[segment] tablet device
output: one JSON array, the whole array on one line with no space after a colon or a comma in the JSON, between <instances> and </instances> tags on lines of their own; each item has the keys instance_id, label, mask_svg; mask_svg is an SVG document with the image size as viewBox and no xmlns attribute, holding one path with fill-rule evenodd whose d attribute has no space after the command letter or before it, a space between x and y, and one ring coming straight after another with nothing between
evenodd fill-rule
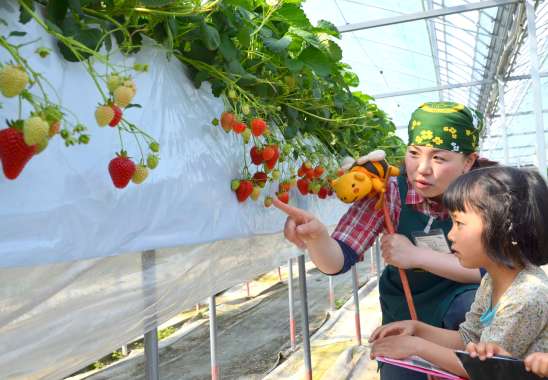
<instances>
[{"instance_id":1,"label":"tablet device","mask_svg":"<svg viewBox=\"0 0 548 380\"><path fill-rule=\"evenodd\" d=\"M506 356L495 356L482 361L478 358L473 358L466 352L460 351L456 351L456 354L470 377L470 380L484 380L488 379L507 380L514 380L518 379L523 380L534 380L545 379L525 370L525 366L523 361L518 359Z\"/></svg>"},{"instance_id":2,"label":"tablet device","mask_svg":"<svg viewBox=\"0 0 548 380\"><path fill-rule=\"evenodd\" d=\"M423 373L434 376L438 379L457 380L466 380L458 376L443 370L431 363L417 356L412 356L408 358L399 360L380 356L377 356L375 359L380 362L386 363L408 369L414 371Z\"/></svg>"}]
</instances>

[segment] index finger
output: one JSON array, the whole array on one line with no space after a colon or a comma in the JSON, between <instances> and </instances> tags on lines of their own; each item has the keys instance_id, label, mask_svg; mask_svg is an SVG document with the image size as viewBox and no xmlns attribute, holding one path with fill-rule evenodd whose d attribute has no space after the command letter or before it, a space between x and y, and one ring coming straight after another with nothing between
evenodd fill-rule
<instances>
[{"instance_id":1,"label":"index finger","mask_svg":"<svg viewBox=\"0 0 548 380\"><path fill-rule=\"evenodd\" d=\"M296 220L301 221L307 221L312 218L312 215L305 211L296 207L292 206L280 201L280 200L275 198L273 201L273 205L280 210Z\"/></svg>"}]
</instances>

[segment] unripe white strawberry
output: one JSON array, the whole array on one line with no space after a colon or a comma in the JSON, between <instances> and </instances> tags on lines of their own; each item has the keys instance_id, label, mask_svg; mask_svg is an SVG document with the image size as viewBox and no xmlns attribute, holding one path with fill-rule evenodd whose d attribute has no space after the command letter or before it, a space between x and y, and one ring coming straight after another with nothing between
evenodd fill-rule
<instances>
[{"instance_id":1,"label":"unripe white strawberry","mask_svg":"<svg viewBox=\"0 0 548 380\"><path fill-rule=\"evenodd\" d=\"M135 96L137 90L136 85L133 79L130 78L123 81L122 85L129 88L133 91L133 96Z\"/></svg>"},{"instance_id":2,"label":"unripe white strawberry","mask_svg":"<svg viewBox=\"0 0 548 380\"><path fill-rule=\"evenodd\" d=\"M25 143L30 146L39 144L42 145L44 141L48 139L49 135L49 127L48 123L39 117L37 115L26 120L23 127L23 135Z\"/></svg>"},{"instance_id":3,"label":"unripe white strawberry","mask_svg":"<svg viewBox=\"0 0 548 380\"><path fill-rule=\"evenodd\" d=\"M114 110L110 106L104 105L97 107L97 108L95 112L95 116L97 123L100 127L103 127L110 123L113 118L114 118L115 114Z\"/></svg>"},{"instance_id":4,"label":"unripe white strawberry","mask_svg":"<svg viewBox=\"0 0 548 380\"><path fill-rule=\"evenodd\" d=\"M5 65L0 71L0 92L6 97L14 97L20 94L25 88L28 84L29 80L28 76L24 70L19 67L12 65Z\"/></svg>"},{"instance_id":5,"label":"unripe white strawberry","mask_svg":"<svg viewBox=\"0 0 548 380\"><path fill-rule=\"evenodd\" d=\"M250 196L252 200L257 201L260 196L261 190L262 189L258 186L254 186L253 189L253 190Z\"/></svg>"},{"instance_id":6,"label":"unripe white strawberry","mask_svg":"<svg viewBox=\"0 0 548 380\"><path fill-rule=\"evenodd\" d=\"M126 106L130 104L134 94L133 90L129 87L123 86L119 86L114 92L114 100L117 105L123 108L128 107Z\"/></svg>"},{"instance_id":7,"label":"unripe white strawberry","mask_svg":"<svg viewBox=\"0 0 548 380\"><path fill-rule=\"evenodd\" d=\"M145 181L148 176L148 169L145 165L141 165L141 164L136 166L136 168L135 172L132 177L132 182L136 184L140 184Z\"/></svg>"},{"instance_id":8,"label":"unripe white strawberry","mask_svg":"<svg viewBox=\"0 0 548 380\"><path fill-rule=\"evenodd\" d=\"M121 77L115 74L111 75L110 75L107 80L107 87L109 91L109 92L113 93L122 83L123 81Z\"/></svg>"}]
</instances>

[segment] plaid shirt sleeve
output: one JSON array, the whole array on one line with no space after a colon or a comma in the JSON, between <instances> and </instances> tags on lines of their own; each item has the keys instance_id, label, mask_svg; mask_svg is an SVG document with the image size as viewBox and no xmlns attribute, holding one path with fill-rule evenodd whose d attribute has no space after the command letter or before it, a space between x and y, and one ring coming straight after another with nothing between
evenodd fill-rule
<instances>
[{"instance_id":1,"label":"plaid shirt sleeve","mask_svg":"<svg viewBox=\"0 0 548 380\"><path fill-rule=\"evenodd\" d=\"M379 198L376 197L372 198L365 198L353 204L340 220L332 235L333 238L343 242L351 248L362 258L367 250L372 246L375 239L383 230L384 226L384 218L382 208L378 210L375 209L375 204ZM391 216L397 225L401 208L401 202L396 177L391 177L389 181L386 197L389 204Z\"/></svg>"}]
</instances>

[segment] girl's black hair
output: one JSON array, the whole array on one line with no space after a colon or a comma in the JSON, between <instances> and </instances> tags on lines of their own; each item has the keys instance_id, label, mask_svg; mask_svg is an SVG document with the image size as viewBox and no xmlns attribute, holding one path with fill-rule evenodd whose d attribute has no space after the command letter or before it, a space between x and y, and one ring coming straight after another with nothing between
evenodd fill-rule
<instances>
[{"instance_id":1,"label":"girl's black hair","mask_svg":"<svg viewBox=\"0 0 548 380\"><path fill-rule=\"evenodd\" d=\"M482 235L482 241L488 255L493 261L511 268L522 267L529 263L539 266L548 263L548 234L546 230L548 225L548 186L542 177L535 171L528 171L510 167L498 166L493 166L473 170L457 178L448 188L444 194L443 199L444 204L450 212L465 212L465 208L474 210L482 217L484 228Z\"/></svg>"}]
</instances>

